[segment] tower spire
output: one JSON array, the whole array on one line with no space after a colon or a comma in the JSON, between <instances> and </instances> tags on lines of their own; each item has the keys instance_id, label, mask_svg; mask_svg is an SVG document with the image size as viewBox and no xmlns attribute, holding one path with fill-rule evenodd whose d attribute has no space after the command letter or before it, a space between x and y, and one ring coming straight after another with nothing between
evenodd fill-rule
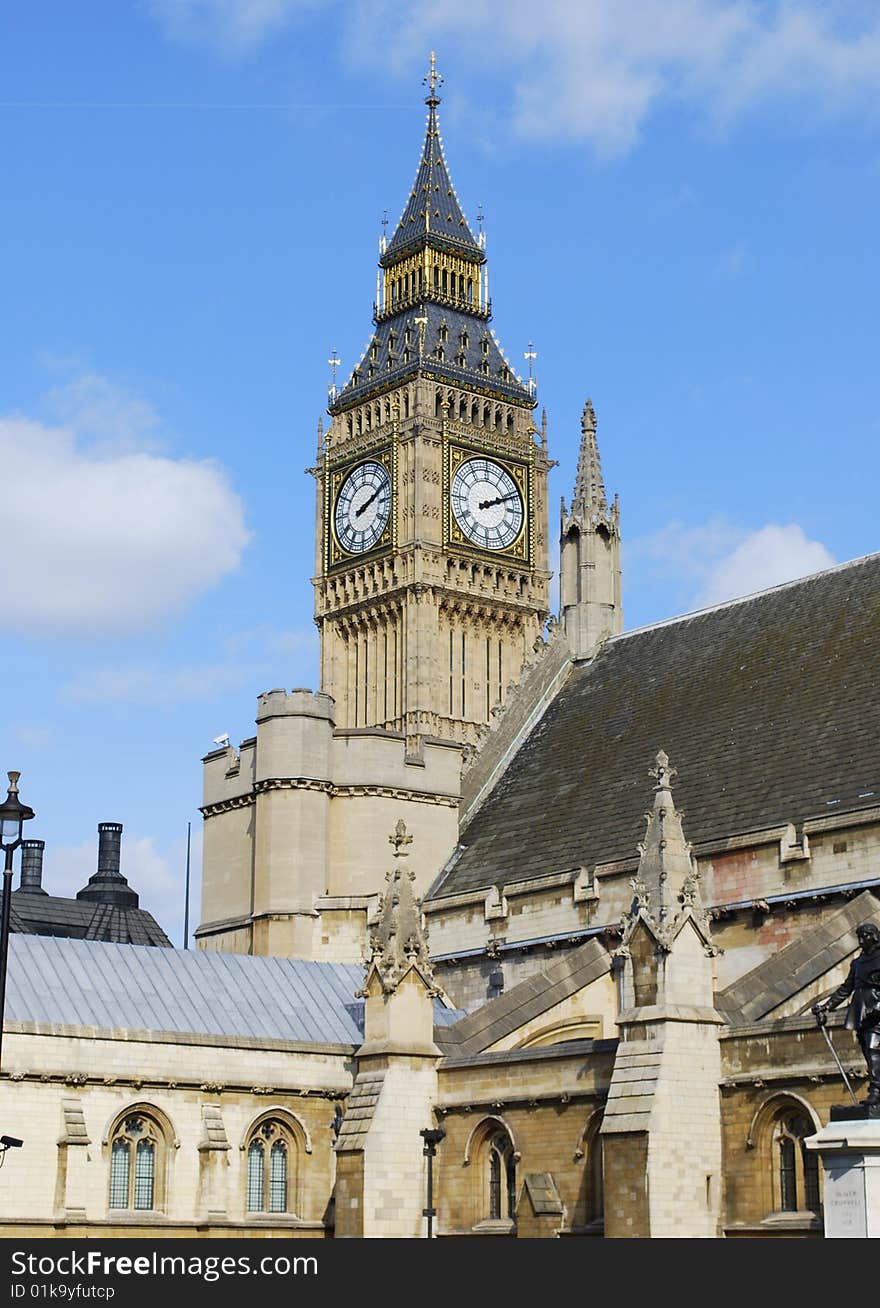
<instances>
[{"instance_id":1,"label":"tower spire","mask_svg":"<svg viewBox=\"0 0 880 1308\"><path fill-rule=\"evenodd\" d=\"M560 532L560 609L568 643L575 658L591 658L601 641L622 630L619 502L616 496L609 510L598 447L596 413L588 397L582 415L580 448L571 509L567 513L563 499Z\"/></svg>"},{"instance_id":2,"label":"tower spire","mask_svg":"<svg viewBox=\"0 0 880 1308\"><path fill-rule=\"evenodd\" d=\"M572 510L582 506L582 511L607 510L607 500L597 439L597 425L595 412L591 399L587 398L581 420L581 438Z\"/></svg>"}]
</instances>

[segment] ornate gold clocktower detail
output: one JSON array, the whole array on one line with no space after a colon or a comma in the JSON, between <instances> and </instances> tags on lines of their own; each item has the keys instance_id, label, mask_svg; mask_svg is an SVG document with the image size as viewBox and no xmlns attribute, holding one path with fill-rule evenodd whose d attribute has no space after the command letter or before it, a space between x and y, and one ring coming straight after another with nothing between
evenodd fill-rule
<instances>
[{"instance_id":1,"label":"ornate gold clocktower detail","mask_svg":"<svg viewBox=\"0 0 880 1308\"><path fill-rule=\"evenodd\" d=\"M317 467L316 621L321 635L321 688L335 698L337 728L377 727L406 734L409 754L418 754L425 736L468 742L517 678L548 613L547 447L533 425L534 387L517 376L492 331L484 236L474 237L461 208L444 159L438 121L440 78L431 54L426 135L415 182L392 238L381 242L373 338L343 387L331 390L331 427L319 439Z\"/></svg>"}]
</instances>

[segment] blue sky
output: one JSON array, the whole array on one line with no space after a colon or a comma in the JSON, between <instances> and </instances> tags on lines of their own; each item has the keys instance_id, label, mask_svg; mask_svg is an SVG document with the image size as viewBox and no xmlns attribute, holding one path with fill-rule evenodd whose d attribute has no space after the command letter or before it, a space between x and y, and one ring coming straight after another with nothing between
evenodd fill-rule
<instances>
[{"instance_id":1,"label":"blue sky","mask_svg":"<svg viewBox=\"0 0 880 1308\"><path fill-rule=\"evenodd\" d=\"M334 347L346 376L368 338L382 210L395 222L413 181L425 121L422 81L431 47L445 78L441 121L448 162L466 214L485 213L495 331L516 368L531 340L554 459L550 517L573 481L582 405L593 397L608 488L622 497L625 621L634 627L878 549L877 242L880 171L880 18L875 4L728 0L506 0L316 2L281 0L13 0L0 15L3 296L0 385L4 520L0 619L6 692L0 723L0 766L22 770L22 795L39 813L29 834L47 839L45 885L56 893L75 893L94 869L97 821L124 822L123 867L145 903L179 941L186 821L198 836L202 756L218 734L251 735L256 694L273 686L316 685L316 642L312 620L313 456Z\"/></svg>"}]
</instances>

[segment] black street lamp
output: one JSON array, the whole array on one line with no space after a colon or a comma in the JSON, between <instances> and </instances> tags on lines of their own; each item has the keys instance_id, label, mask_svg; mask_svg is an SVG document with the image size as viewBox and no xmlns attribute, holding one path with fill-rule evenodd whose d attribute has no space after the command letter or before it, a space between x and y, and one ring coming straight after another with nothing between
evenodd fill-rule
<instances>
[{"instance_id":1,"label":"black street lamp","mask_svg":"<svg viewBox=\"0 0 880 1308\"><path fill-rule=\"evenodd\" d=\"M427 1218L427 1238L433 1238L433 1220L436 1214L436 1210L433 1204L433 1162L439 1143L445 1138L446 1132L442 1127L422 1129L419 1133L424 1142L423 1154L427 1159L427 1202L422 1214Z\"/></svg>"},{"instance_id":2,"label":"black street lamp","mask_svg":"<svg viewBox=\"0 0 880 1308\"><path fill-rule=\"evenodd\" d=\"M21 845L24 821L35 817L34 810L20 802L18 795L19 771L8 771L9 786L6 800L0 807L0 847L5 853L2 898L2 916L0 920L0 1062L2 1062L2 1042L6 987L14 851Z\"/></svg>"}]
</instances>

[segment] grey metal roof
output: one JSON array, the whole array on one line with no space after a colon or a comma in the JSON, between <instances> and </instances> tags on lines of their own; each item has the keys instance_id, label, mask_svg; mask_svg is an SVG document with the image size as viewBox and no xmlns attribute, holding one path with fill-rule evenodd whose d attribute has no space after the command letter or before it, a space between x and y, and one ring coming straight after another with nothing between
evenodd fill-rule
<instances>
[{"instance_id":1,"label":"grey metal roof","mask_svg":"<svg viewBox=\"0 0 880 1308\"><path fill-rule=\"evenodd\" d=\"M363 999L355 997L366 975L360 965L253 956L29 935L10 936L6 1019L12 1021L83 1027L242 1038L273 1039L302 1043L360 1045L363 1039ZM434 1002L435 1023L445 1026L459 1020L463 1014Z\"/></svg>"},{"instance_id":2,"label":"grey metal roof","mask_svg":"<svg viewBox=\"0 0 880 1308\"><path fill-rule=\"evenodd\" d=\"M9 1020L79 1026L322 1043L361 1044L363 1037L363 1001L354 998L365 977L361 966L142 946L15 934L10 939L6 1015Z\"/></svg>"}]
</instances>

